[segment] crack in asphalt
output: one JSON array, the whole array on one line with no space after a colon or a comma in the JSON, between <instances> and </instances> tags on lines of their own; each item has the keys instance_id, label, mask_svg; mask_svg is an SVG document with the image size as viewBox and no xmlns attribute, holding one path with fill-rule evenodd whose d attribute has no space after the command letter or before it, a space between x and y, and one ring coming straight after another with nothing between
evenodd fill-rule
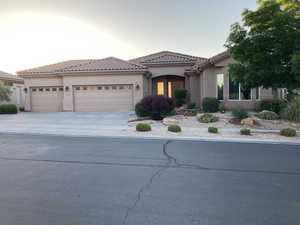
<instances>
[{"instance_id":1,"label":"crack in asphalt","mask_svg":"<svg viewBox=\"0 0 300 225\"><path fill-rule=\"evenodd\" d=\"M176 165L172 167L178 167L179 165L176 158L168 154L167 149L168 144L172 142L169 140L163 144L163 153L165 157L166 157L168 161L165 165L164 167L153 173L148 182L143 186L142 186L138 192L137 197L132 206L131 206L127 208L125 216L123 220L122 225L126 225L131 212L135 209L137 205L140 201L145 190L149 189L151 186L155 178L160 176L163 171L166 170L172 166L172 164L174 164Z\"/></svg>"}]
</instances>

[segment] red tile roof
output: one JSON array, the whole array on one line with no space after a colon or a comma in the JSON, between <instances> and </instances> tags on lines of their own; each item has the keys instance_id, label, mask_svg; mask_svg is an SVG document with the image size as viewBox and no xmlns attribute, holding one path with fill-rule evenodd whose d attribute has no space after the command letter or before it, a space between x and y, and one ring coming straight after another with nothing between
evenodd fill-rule
<instances>
[{"instance_id":1,"label":"red tile roof","mask_svg":"<svg viewBox=\"0 0 300 225\"><path fill-rule=\"evenodd\" d=\"M223 52L218 54L208 59L197 63L193 68L193 69L202 70L207 67L215 64L225 59L230 57L230 55L229 51L225 51Z\"/></svg>"},{"instance_id":2,"label":"red tile roof","mask_svg":"<svg viewBox=\"0 0 300 225\"><path fill-rule=\"evenodd\" d=\"M130 62L132 62L146 65L153 64L193 64L197 62L197 61L201 61L206 60L205 58L188 55L183 54L169 51L163 51L161 52L160 52L141 57L130 60Z\"/></svg>"},{"instance_id":3,"label":"red tile roof","mask_svg":"<svg viewBox=\"0 0 300 225\"><path fill-rule=\"evenodd\" d=\"M21 75L46 74L50 74L57 73L57 74L73 72L112 72L116 71L123 72L140 72L147 71L147 67L130 62L113 57L107 57L109 58L99 59L76 60L67 61L49 65L39 67L31 69L16 72Z\"/></svg>"},{"instance_id":4,"label":"red tile roof","mask_svg":"<svg viewBox=\"0 0 300 225\"><path fill-rule=\"evenodd\" d=\"M2 71L0 71L0 80L4 80L15 81L23 81L23 80L22 78L15 75L10 74Z\"/></svg>"}]
</instances>

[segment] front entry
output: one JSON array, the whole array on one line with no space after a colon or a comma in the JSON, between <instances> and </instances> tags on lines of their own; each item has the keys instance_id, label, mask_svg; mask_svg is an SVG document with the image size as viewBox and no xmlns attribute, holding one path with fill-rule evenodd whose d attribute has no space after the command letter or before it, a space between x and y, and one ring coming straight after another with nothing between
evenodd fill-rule
<instances>
[{"instance_id":1,"label":"front entry","mask_svg":"<svg viewBox=\"0 0 300 225\"><path fill-rule=\"evenodd\" d=\"M162 76L153 79L153 89L152 91L153 95L163 95L167 97L174 98L175 98L175 91L176 89L180 89L185 87L185 79L184 77L174 76Z\"/></svg>"}]
</instances>

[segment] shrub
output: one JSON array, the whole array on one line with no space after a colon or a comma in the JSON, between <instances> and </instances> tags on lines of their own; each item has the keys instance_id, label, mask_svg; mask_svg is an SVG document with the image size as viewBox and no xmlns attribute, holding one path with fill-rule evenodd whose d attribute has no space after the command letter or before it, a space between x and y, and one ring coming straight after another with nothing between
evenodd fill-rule
<instances>
[{"instance_id":1,"label":"shrub","mask_svg":"<svg viewBox=\"0 0 300 225\"><path fill-rule=\"evenodd\" d=\"M175 96L176 101L176 105L177 107L181 107L184 103L185 104L187 96L188 91L186 89L180 88L181 89L176 89L174 94Z\"/></svg>"},{"instance_id":2,"label":"shrub","mask_svg":"<svg viewBox=\"0 0 300 225\"><path fill-rule=\"evenodd\" d=\"M203 99L202 103L202 107L204 112L213 113L218 112L219 108L219 101L215 98L207 97Z\"/></svg>"},{"instance_id":3,"label":"shrub","mask_svg":"<svg viewBox=\"0 0 300 225\"><path fill-rule=\"evenodd\" d=\"M291 137L295 137L296 135L297 134L295 129L289 128L284 128L286 129L282 129L280 132L280 133L282 136Z\"/></svg>"},{"instance_id":4,"label":"shrub","mask_svg":"<svg viewBox=\"0 0 300 225\"><path fill-rule=\"evenodd\" d=\"M219 118L211 114L206 114L202 115L199 119L199 122L204 123L211 123L216 122L220 119Z\"/></svg>"},{"instance_id":5,"label":"shrub","mask_svg":"<svg viewBox=\"0 0 300 225\"><path fill-rule=\"evenodd\" d=\"M144 132L151 131L151 126L149 124L145 123L138 123L136 126L136 131Z\"/></svg>"},{"instance_id":6,"label":"shrub","mask_svg":"<svg viewBox=\"0 0 300 225\"><path fill-rule=\"evenodd\" d=\"M16 105L12 104L4 104L0 105L0 114L16 114L18 113L18 109Z\"/></svg>"},{"instance_id":7,"label":"shrub","mask_svg":"<svg viewBox=\"0 0 300 225\"><path fill-rule=\"evenodd\" d=\"M285 108L282 110L281 117L287 120L295 122L300 122L300 97L298 97L287 104Z\"/></svg>"},{"instance_id":8,"label":"shrub","mask_svg":"<svg viewBox=\"0 0 300 225\"><path fill-rule=\"evenodd\" d=\"M20 106L19 109L19 111L24 112L25 110L24 106Z\"/></svg>"},{"instance_id":9,"label":"shrub","mask_svg":"<svg viewBox=\"0 0 300 225\"><path fill-rule=\"evenodd\" d=\"M284 109L286 105L286 101L282 99L264 99L266 100L262 100L260 106L261 110L265 110L274 112L278 114Z\"/></svg>"},{"instance_id":10,"label":"shrub","mask_svg":"<svg viewBox=\"0 0 300 225\"><path fill-rule=\"evenodd\" d=\"M224 104L220 104L219 107L220 114L221 113L225 113L226 112L226 108L225 108Z\"/></svg>"},{"instance_id":11,"label":"shrub","mask_svg":"<svg viewBox=\"0 0 300 225\"><path fill-rule=\"evenodd\" d=\"M258 118L266 120L278 120L279 118L278 114L274 112L265 110L255 115L258 117Z\"/></svg>"},{"instance_id":12,"label":"shrub","mask_svg":"<svg viewBox=\"0 0 300 225\"><path fill-rule=\"evenodd\" d=\"M246 128L243 128L240 130L240 134L243 135L251 135L251 130Z\"/></svg>"},{"instance_id":13,"label":"shrub","mask_svg":"<svg viewBox=\"0 0 300 225\"><path fill-rule=\"evenodd\" d=\"M181 132L181 127L177 125L171 125L169 126L168 127L168 131L176 133Z\"/></svg>"},{"instance_id":14,"label":"shrub","mask_svg":"<svg viewBox=\"0 0 300 225\"><path fill-rule=\"evenodd\" d=\"M190 103L187 105L187 109L196 109L196 103Z\"/></svg>"},{"instance_id":15,"label":"shrub","mask_svg":"<svg viewBox=\"0 0 300 225\"><path fill-rule=\"evenodd\" d=\"M238 105L232 108L232 116L236 119L237 119L241 120L249 117L248 113L246 109L239 105Z\"/></svg>"},{"instance_id":16,"label":"shrub","mask_svg":"<svg viewBox=\"0 0 300 225\"><path fill-rule=\"evenodd\" d=\"M211 133L218 133L218 128L214 127L208 127L208 132Z\"/></svg>"},{"instance_id":17,"label":"shrub","mask_svg":"<svg viewBox=\"0 0 300 225\"><path fill-rule=\"evenodd\" d=\"M170 98L169 98L162 96L146 96L136 105L135 109L137 116L141 117L150 116L152 119L157 120L161 120L165 117L167 116L174 111L175 106L174 101Z\"/></svg>"}]
</instances>

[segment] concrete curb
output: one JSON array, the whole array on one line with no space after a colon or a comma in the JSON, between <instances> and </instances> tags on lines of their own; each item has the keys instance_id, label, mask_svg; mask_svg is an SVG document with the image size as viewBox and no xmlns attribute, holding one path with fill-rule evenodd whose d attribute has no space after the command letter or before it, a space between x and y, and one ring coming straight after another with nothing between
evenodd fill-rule
<instances>
[{"instance_id":1,"label":"concrete curb","mask_svg":"<svg viewBox=\"0 0 300 225\"><path fill-rule=\"evenodd\" d=\"M6 135L4 134L13 135L19 135L30 136L28 135L37 136L44 136L63 137L67 137L90 138L100 138L123 139L134 139L157 140L169 140L188 141L211 142L220 142L239 143L243 143L266 144L281 144L296 145L300 145L300 140L284 140L276 139L278 140L270 139L245 138L238 138L216 137L205 137L179 136L181 137L175 136L161 136L153 135L149 136L145 135L134 136L122 135L89 135L67 134L57 134L35 133L29 133L23 134L25 133L11 132L0 132L0 135Z\"/></svg>"}]
</instances>

